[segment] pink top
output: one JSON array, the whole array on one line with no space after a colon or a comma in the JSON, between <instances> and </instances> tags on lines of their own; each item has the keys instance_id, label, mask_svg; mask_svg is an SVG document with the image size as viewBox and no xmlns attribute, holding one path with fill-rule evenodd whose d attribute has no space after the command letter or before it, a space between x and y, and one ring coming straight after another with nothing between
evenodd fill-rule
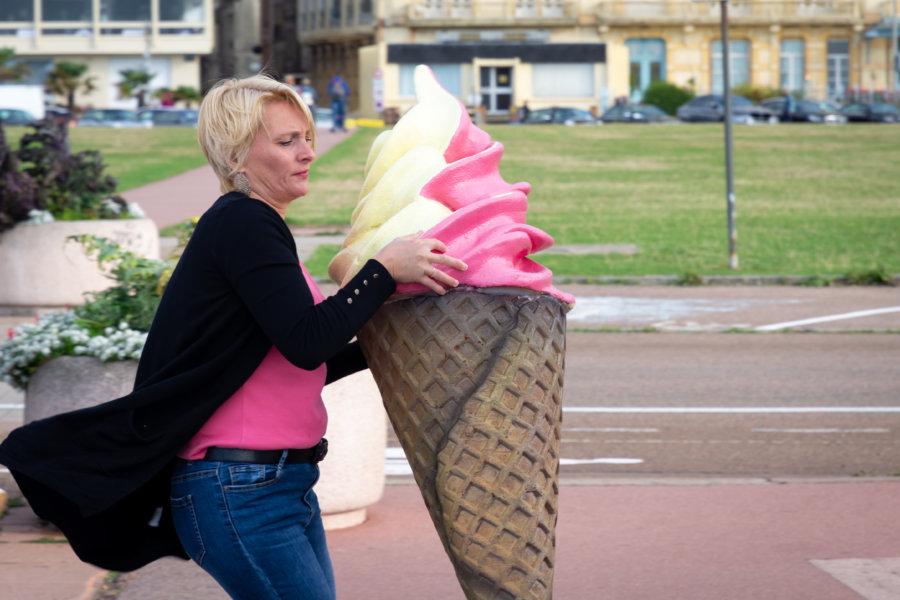
<instances>
[{"instance_id":1,"label":"pink top","mask_svg":"<svg viewBox=\"0 0 900 600\"><path fill-rule=\"evenodd\" d=\"M327 426L327 414L321 395L326 377L326 368L324 364L312 371L304 370L292 364L273 346L249 379L230 397L217 410L178 455L187 460L203 459L207 448L211 446L260 450L313 447L323 437ZM300 264L316 304L325 299L305 268Z\"/></svg>"}]
</instances>

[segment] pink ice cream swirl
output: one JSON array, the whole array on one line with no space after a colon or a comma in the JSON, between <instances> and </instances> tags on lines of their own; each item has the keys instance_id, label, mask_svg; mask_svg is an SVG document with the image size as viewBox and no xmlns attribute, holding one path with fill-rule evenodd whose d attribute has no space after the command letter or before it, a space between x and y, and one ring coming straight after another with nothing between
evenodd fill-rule
<instances>
[{"instance_id":1,"label":"pink ice cream swirl","mask_svg":"<svg viewBox=\"0 0 900 600\"><path fill-rule=\"evenodd\" d=\"M499 174L499 164L503 151L502 143L492 141L487 133L476 127L463 108L458 127L443 155L448 165L426 183L419 192L421 196L441 203L454 212L426 232L423 237L440 239L447 247L447 253L464 261L469 266L465 272L438 266L460 281L460 286L524 288L553 295L569 306L574 305L574 297L552 286L552 271L526 256L553 246L553 238L541 230L526 223L527 199L531 187L527 182L507 183ZM419 293L428 289L419 284L399 284L397 294Z\"/></svg>"}]
</instances>

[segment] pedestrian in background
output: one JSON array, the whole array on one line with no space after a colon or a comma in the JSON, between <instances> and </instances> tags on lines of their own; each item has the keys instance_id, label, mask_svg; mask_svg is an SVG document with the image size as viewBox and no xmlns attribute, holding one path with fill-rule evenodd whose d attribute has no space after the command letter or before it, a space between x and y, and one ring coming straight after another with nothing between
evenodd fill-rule
<instances>
[{"instance_id":1,"label":"pedestrian in background","mask_svg":"<svg viewBox=\"0 0 900 600\"><path fill-rule=\"evenodd\" d=\"M315 110L317 102L318 96L317 92L311 84L311 80L305 76L301 81L299 91L301 98L307 105L309 107L314 119L316 115Z\"/></svg>"},{"instance_id":2,"label":"pedestrian in background","mask_svg":"<svg viewBox=\"0 0 900 600\"><path fill-rule=\"evenodd\" d=\"M347 105L347 100L349 96L349 86L340 74L336 74L329 83L328 92L332 105L332 116L333 120L332 131L346 131L345 124Z\"/></svg>"}]
</instances>

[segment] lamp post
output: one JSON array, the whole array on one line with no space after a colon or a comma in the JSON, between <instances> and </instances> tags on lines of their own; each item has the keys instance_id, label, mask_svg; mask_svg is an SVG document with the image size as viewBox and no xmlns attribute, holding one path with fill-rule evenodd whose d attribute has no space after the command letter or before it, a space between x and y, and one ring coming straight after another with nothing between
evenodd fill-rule
<instances>
[{"instance_id":1,"label":"lamp post","mask_svg":"<svg viewBox=\"0 0 900 600\"><path fill-rule=\"evenodd\" d=\"M720 24L722 42L723 78L725 145L726 172L727 214L729 257L729 268L734 270L738 269L736 218L736 201L733 180L732 103L730 84L730 64L727 7L727 0L720 0L721 17Z\"/></svg>"},{"instance_id":2,"label":"lamp post","mask_svg":"<svg viewBox=\"0 0 900 600\"><path fill-rule=\"evenodd\" d=\"M720 2L720 30L722 43L724 119L725 140L726 178L727 210L728 242L729 252L729 268L734 270L738 269L737 237L736 224L736 200L733 179L732 104L730 77L730 64L728 26L727 0L692 0L696 2Z\"/></svg>"},{"instance_id":3,"label":"lamp post","mask_svg":"<svg viewBox=\"0 0 900 600\"><path fill-rule=\"evenodd\" d=\"M898 55L898 27L897 0L893 0L892 5L892 19L891 42L891 56L889 68L890 77L889 80L889 89L893 99L896 103L896 99L897 78L900 73L900 55Z\"/></svg>"}]
</instances>

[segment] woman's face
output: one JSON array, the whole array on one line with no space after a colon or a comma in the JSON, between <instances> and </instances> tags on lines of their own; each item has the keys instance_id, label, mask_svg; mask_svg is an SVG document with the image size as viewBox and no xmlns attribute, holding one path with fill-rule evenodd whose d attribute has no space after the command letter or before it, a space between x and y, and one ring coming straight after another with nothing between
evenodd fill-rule
<instances>
[{"instance_id":1,"label":"woman's face","mask_svg":"<svg viewBox=\"0 0 900 600\"><path fill-rule=\"evenodd\" d=\"M282 100L268 104L263 113L264 127L260 128L251 146L243 171L248 179L252 190L251 196L261 199L276 208L283 216L289 203L308 192L308 178L310 166L316 157L311 145L311 131L304 115L300 110Z\"/></svg>"}]
</instances>

